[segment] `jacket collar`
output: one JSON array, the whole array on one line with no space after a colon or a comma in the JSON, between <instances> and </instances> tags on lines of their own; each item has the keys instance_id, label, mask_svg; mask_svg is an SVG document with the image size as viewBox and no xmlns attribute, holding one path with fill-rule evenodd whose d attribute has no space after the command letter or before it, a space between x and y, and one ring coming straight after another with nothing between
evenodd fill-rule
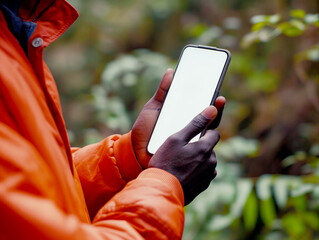
<instances>
[{"instance_id":1,"label":"jacket collar","mask_svg":"<svg viewBox=\"0 0 319 240\"><path fill-rule=\"evenodd\" d=\"M18 13L19 17L24 21L29 21L38 24L30 40L39 37L43 39L43 47L45 47L62 35L77 18L79 13L65 0L20 0L20 5Z\"/></svg>"}]
</instances>

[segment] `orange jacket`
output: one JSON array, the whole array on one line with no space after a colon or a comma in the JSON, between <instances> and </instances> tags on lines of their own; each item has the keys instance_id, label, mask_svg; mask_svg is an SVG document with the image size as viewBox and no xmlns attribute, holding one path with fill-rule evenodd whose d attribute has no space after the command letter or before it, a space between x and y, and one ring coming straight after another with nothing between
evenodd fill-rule
<instances>
[{"instance_id":1,"label":"orange jacket","mask_svg":"<svg viewBox=\"0 0 319 240\"><path fill-rule=\"evenodd\" d=\"M64 0L40 1L36 9L20 9L19 14L22 19L31 21L35 19L37 26L35 31L29 40L27 57L18 42L8 29L3 15L0 10L0 239L169 239L181 239L184 220L182 189L177 179L172 175L160 169L149 169L142 171L133 151L130 133L122 136L117 135L111 136L100 142L80 149L71 149L69 145L56 86L50 71L43 61L43 49L56 39L74 22L79 14ZM29 1L31 6L37 0Z\"/></svg>"}]
</instances>

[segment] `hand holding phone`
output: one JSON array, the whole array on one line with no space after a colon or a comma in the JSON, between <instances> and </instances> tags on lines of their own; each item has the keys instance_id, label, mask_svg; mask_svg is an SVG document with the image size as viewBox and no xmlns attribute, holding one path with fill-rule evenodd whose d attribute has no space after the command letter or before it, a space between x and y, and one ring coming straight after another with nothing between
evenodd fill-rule
<instances>
[{"instance_id":1,"label":"hand holding phone","mask_svg":"<svg viewBox=\"0 0 319 240\"><path fill-rule=\"evenodd\" d=\"M210 183L217 175L216 168L217 161L214 151L212 150L219 140L219 133L215 130L207 130L204 136L197 141L192 143L188 143L192 138L204 130L215 118L217 114L216 107L210 106L203 111L190 121L190 123L181 130L171 136L163 143L150 160L148 167L151 168L158 168L167 171L176 177L179 181L183 189L184 195L185 205L189 204L192 200L208 187Z\"/></svg>"},{"instance_id":2,"label":"hand holding phone","mask_svg":"<svg viewBox=\"0 0 319 240\"><path fill-rule=\"evenodd\" d=\"M150 139L148 145L147 149L149 153L154 154L157 150L165 141L168 137L177 132L187 125L193 118L207 106L214 104L230 61L230 53L226 50L205 46L187 45L183 50L174 74L173 80L167 94ZM201 138L199 134L190 141L195 141Z\"/></svg>"}]
</instances>

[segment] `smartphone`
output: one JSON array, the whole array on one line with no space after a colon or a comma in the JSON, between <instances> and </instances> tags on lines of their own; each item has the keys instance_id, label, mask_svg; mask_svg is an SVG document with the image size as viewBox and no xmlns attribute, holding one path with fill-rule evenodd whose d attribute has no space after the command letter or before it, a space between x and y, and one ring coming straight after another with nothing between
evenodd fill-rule
<instances>
[{"instance_id":1,"label":"smartphone","mask_svg":"<svg viewBox=\"0 0 319 240\"><path fill-rule=\"evenodd\" d=\"M165 99L149 141L147 149L149 153L154 154L157 150L165 141L168 137L182 129L197 115L209 105L213 105L219 93L220 88L230 62L231 56L228 50L208 46L194 45L186 45L182 51L174 74L172 82ZM190 141L195 141L199 139L201 134L199 134Z\"/></svg>"}]
</instances>

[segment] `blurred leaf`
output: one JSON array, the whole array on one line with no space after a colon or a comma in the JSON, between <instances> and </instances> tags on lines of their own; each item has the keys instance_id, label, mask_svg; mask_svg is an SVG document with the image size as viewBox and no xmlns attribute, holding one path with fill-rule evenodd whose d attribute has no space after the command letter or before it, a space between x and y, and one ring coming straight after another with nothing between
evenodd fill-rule
<instances>
[{"instance_id":1,"label":"blurred leaf","mask_svg":"<svg viewBox=\"0 0 319 240\"><path fill-rule=\"evenodd\" d=\"M244 48L249 46L253 43L258 42L267 42L280 35L281 31L279 28L271 29L273 28L268 28L264 27L266 28L261 28L260 30L246 34L243 38L241 44Z\"/></svg>"},{"instance_id":2,"label":"blurred leaf","mask_svg":"<svg viewBox=\"0 0 319 240\"><path fill-rule=\"evenodd\" d=\"M292 20L289 22L285 22L281 23L278 25L278 29L280 29L283 34L289 37L296 37L301 35L305 29L305 26L301 21L297 20Z\"/></svg>"},{"instance_id":3,"label":"blurred leaf","mask_svg":"<svg viewBox=\"0 0 319 240\"><path fill-rule=\"evenodd\" d=\"M273 186L274 188L274 197L277 204L281 209L283 209L285 208L287 203L289 190L288 188L288 184L289 178L287 178L283 176L277 176L279 177L275 178Z\"/></svg>"},{"instance_id":4,"label":"blurred leaf","mask_svg":"<svg viewBox=\"0 0 319 240\"><path fill-rule=\"evenodd\" d=\"M216 151L220 157L230 160L243 157L246 156L254 156L258 150L259 149L259 145L257 141L253 139L247 139L240 137L234 137L218 144L216 148Z\"/></svg>"},{"instance_id":5,"label":"blurred leaf","mask_svg":"<svg viewBox=\"0 0 319 240\"><path fill-rule=\"evenodd\" d=\"M222 29L220 27L214 26L213 26L204 31L196 40L195 38L195 44L208 45L210 45L212 41L219 38L222 34Z\"/></svg>"},{"instance_id":6,"label":"blurred leaf","mask_svg":"<svg viewBox=\"0 0 319 240\"><path fill-rule=\"evenodd\" d=\"M252 27L252 30L253 32L261 30L265 25L266 27L266 22L257 22L259 23L255 23Z\"/></svg>"},{"instance_id":7,"label":"blurred leaf","mask_svg":"<svg viewBox=\"0 0 319 240\"><path fill-rule=\"evenodd\" d=\"M306 14L305 19L305 21L306 23L316 25L314 26L319 27L319 14Z\"/></svg>"},{"instance_id":8,"label":"blurred leaf","mask_svg":"<svg viewBox=\"0 0 319 240\"><path fill-rule=\"evenodd\" d=\"M301 161L305 161L307 157L307 154L306 153L302 151L299 151L294 154L294 155L286 157L281 163L284 167L288 167L296 163Z\"/></svg>"},{"instance_id":9,"label":"blurred leaf","mask_svg":"<svg viewBox=\"0 0 319 240\"><path fill-rule=\"evenodd\" d=\"M297 19L294 19L290 20L291 25L296 27L302 31L305 31L306 30L306 26L303 21Z\"/></svg>"},{"instance_id":10,"label":"blurred leaf","mask_svg":"<svg viewBox=\"0 0 319 240\"><path fill-rule=\"evenodd\" d=\"M252 231L255 227L258 217L258 201L254 191L251 191L251 192L248 198L244 207L243 214L243 218L245 226L245 227L248 231Z\"/></svg>"},{"instance_id":11,"label":"blurred leaf","mask_svg":"<svg viewBox=\"0 0 319 240\"><path fill-rule=\"evenodd\" d=\"M122 75L126 73L130 73L139 71L142 67L142 65L140 61L134 56L130 55L122 55L117 59L109 63L104 70L102 74L101 78L104 84L108 85L115 81L119 81Z\"/></svg>"},{"instance_id":12,"label":"blurred leaf","mask_svg":"<svg viewBox=\"0 0 319 240\"><path fill-rule=\"evenodd\" d=\"M262 22L266 22L267 16L265 15L256 15L252 17L250 21L251 21L252 24L256 24Z\"/></svg>"},{"instance_id":13,"label":"blurred leaf","mask_svg":"<svg viewBox=\"0 0 319 240\"><path fill-rule=\"evenodd\" d=\"M260 23L262 22L274 24L278 22L280 20L280 16L279 14L275 14L273 15L257 15L252 17L251 19L251 23L254 24Z\"/></svg>"},{"instance_id":14,"label":"blurred leaf","mask_svg":"<svg viewBox=\"0 0 319 240\"><path fill-rule=\"evenodd\" d=\"M275 14L273 15L269 15L267 19L267 21L271 23L272 24L273 24L277 23L280 19L281 18L279 14Z\"/></svg>"},{"instance_id":15,"label":"blurred leaf","mask_svg":"<svg viewBox=\"0 0 319 240\"><path fill-rule=\"evenodd\" d=\"M300 213L300 214L302 218L306 224L307 225L309 226L314 230L318 231L319 229L319 218L318 214L317 214L314 212L304 212Z\"/></svg>"},{"instance_id":16,"label":"blurred leaf","mask_svg":"<svg viewBox=\"0 0 319 240\"><path fill-rule=\"evenodd\" d=\"M312 61L319 61L319 45L318 43L315 47L309 50L308 49L307 55L308 59Z\"/></svg>"},{"instance_id":17,"label":"blurred leaf","mask_svg":"<svg viewBox=\"0 0 319 240\"><path fill-rule=\"evenodd\" d=\"M297 212L301 212L306 211L307 207L307 196L305 195L298 195L296 196L295 196L291 198L290 197L290 202L291 206L293 206Z\"/></svg>"},{"instance_id":18,"label":"blurred leaf","mask_svg":"<svg viewBox=\"0 0 319 240\"><path fill-rule=\"evenodd\" d=\"M251 179L240 179L237 183L237 196L235 202L231 205L230 212L232 216L234 216L239 217L241 214L244 206L246 202L248 197L250 194L252 190L253 184Z\"/></svg>"},{"instance_id":19,"label":"blurred leaf","mask_svg":"<svg viewBox=\"0 0 319 240\"><path fill-rule=\"evenodd\" d=\"M215 215L208 224L208 229L211 231L219 231L226 228L230 226L234 220L234 216L230 215Z\"/></svg>"},{"instance_id":20,"label":"blurred leaf","mask_svg":"<svg viewBox=\"0 0 319 240\"><path fill-rule=\"evenodd\" d=\"M293 197L297 197L301 195L304 195L312 191L313 189L313 185L311 184L302 184L297 188L293 189L291 192L291 196Z\"/></svg>"},{"instance_id":21,"label":"blurred leaf","mask_svg":"<svg viewBox=\"0 0 319 240\"><path fill-rule=\"evenodd\" d=\"M306 227L302 220L298 215L290 213L289 213L284 216L283 215L282 222L284 227L288 234L294 238L295 239L300 239L301 236L305 233L306 229Z\"/></svg>"},{"instance_id":22,"label":"blurred leaf","mask_svg":"<svg viewBox=\"0 0 319 240\"><path fill-rule=\"evenodd\" d=\"M295 18L297 18L304 19L304 18L306 14L306 12L304 10L300 9L295 9L290 11L290 15Z\"/></svg>"},{"instance_id":23,"label":"blurred leaf","mask_svg":"<svg viewBox=\"0 0 319 240\"><path fill-rule=\"evenodd\" d=\"M271 197L270 197L267 199L261 200L260 205L260 215L262 220L266 226L270 227L275 219L276 219L276 212L274 203Z\"/></svg>"},{"instance_id":24,"label":"blurred leaf","mask_svg":"<svg viewBox=\"0 0 319 240\"><path fill-rule=\"evenodd\" d=\"M262 200L266 200L270 198L271 198L271 191L272 177L269 175L264 175L260 177L259 178L256 184L256 194L257 192L258 199Z\"/></svg>"},{"instance_id":25,"label":"blurred leaf","mask_svg":"<svg viewBox=\"0 0 319 240\"><path fill-rule=\"evenodd\" d=\"M314 61L319 61L319 44L317 44L312 47L303 51L302 51L295 55L295 60L296 62L300 62L306 60Z\"/></svg>"}]
</instances>

